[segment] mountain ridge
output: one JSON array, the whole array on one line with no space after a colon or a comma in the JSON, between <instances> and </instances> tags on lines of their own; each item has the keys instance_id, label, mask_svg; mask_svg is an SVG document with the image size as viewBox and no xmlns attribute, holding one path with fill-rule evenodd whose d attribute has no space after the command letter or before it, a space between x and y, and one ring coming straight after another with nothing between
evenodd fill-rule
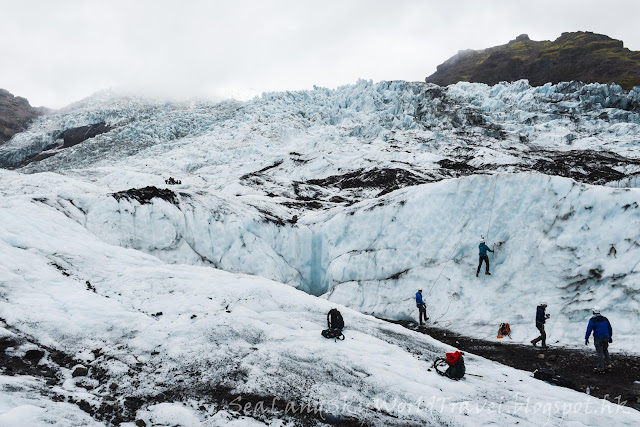
<instances>
[{"instance_id":1,"label":"mountain ridge","mask_svg":"<svg viewBox=\"0 0 640 427\"><path fill-rule=\"evenodd\" d=\"M555 84L564 81L579 81L586 83L618 84L627 91L640 84L640 52L625 48L623 42L604 35L586 31L564 33L554 41L532 41L527 34L522 34L505 44L480 50L462 50L438 66L435 73L427 77L424 81L444 86L462 81L493 85L503 81L515 81L527 78L532 86L539 86L549 83Z\"/></svg>"}]
</instances>

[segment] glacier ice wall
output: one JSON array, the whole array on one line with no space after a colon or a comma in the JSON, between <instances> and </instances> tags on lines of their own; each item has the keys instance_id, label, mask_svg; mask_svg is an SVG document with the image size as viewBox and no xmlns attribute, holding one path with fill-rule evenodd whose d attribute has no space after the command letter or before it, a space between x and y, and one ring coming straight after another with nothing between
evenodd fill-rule
<instances>
[{"instance_id":1,"label":"glacier ice wall","mask_svg":"<svg viewBox=\"0 0 640 427\"><path fill-rule=\"evenodd\" d=\"M416 310L412 298L418 288L423 288L432 320L458 331L492 337L500 322L510 322L515 329L514 338L525 342L534 332L535 307L541 300L550 303L548 312L559 318L551 321L549 328L552 339L579 345L592 305L605 306L622 340L632 340L634 323L640 312L640 277L637 271L639 256L640 193L636 190L618 190L581 184L566 179L535 174L478 176L426 185L398 191L381 200L345 210L320 225L328 250L326 260L328 298L383 317L415 317ZM482 234L497 251L490 256L492 275L475 277L478 255L477 245Z\"/></svg>"},{"instance_id":2,"label":"glacier ice wall","mask_svg":"<svg viewBox=\"0 0 640 427\"><path fill-rule=\"evenodd\" d=\"M153 199L151 203L141 204L135 200L123 199L117 200L111 196L101 197L90 202L85 208L87 212L85 225L91 231L109 243L140 250L172 263L205 264L228 271L258 275L271 278L283 283L297 284L301 289L311 292L309 281L310 274L307 266L298 260L311 258L311 233L307 228L295 229L270 222L256 210L223 197L210 196L197 198L186 193L181 196L178 206L159 199Z\"/></svg>"}]
</instances>

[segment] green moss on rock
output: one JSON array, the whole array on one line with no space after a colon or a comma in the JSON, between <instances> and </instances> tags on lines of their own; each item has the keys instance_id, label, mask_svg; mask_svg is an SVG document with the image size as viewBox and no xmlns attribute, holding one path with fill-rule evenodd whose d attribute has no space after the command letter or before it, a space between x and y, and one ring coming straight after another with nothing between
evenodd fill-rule
<instances>
[{"instance_id":1,"label":"green moss on rock","mask_svg":"<svg viewBox=\"0 0 640 427\"><path fill-rule=\"evenodd\" d=\"M439 66L434 74L426 78L427 83L435 83L443 86L461 81L479 82L489 84L495 84L501 81L513 81L526 78L533 86L564 81L582 81L586 83L619 83L625 91L640 85L640 53L624 48L622 41L613 39L607 36L590 32L563 33L556 41L532 41L526 36L521 36L505 45L498 46L479 51L462 51Z\"/></svg>"}]
</instances>

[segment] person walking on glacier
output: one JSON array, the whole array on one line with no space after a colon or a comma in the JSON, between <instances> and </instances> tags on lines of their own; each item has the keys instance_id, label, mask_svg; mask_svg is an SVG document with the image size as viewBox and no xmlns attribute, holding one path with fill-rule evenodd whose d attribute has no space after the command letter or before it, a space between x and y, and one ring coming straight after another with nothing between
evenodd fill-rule
<instances>
[{"instance_id":1,"label":"person walking on glacier","mask_svg":"<svg viewBox=\"0 0 640 427\"><path fill-rule=\"evenodd\" d=\"M548 303L542 301L537 308L536 315L536 328L540 331L540 336L530 341L535 347L538 342L542 340L542 349L547 349L546 340L545 324L546 320L551 316L545 313L546 308Z\"/></svg>"},{"instance_id":2,"label":"person walking on glacier","mask_svg":"<svg viewBox=\"0 0 640 427\"><path fill-rule=\"evenodd\" d=\"M479 263L476 274L476 277L478 277L483 261L486 263L486 267L485 272L486 275L491 275L490 270L489 259L486 251L495 252L486 245L484 237L481 236L481 240L479 246Z\"/></svg>"},{"instance_id":3,"label":"person walking on glacier","mask_svg":"<svg viewBox=\"0 0 640 427\"><path fill-rule=\"evenodd\" d=\"M426 305L423 300L422 295L422 289L419 289L415 296L416 301L416 305L419 310L419 324L421 327L424 323L423 322L423 317L425 324L428 319L426 311Z\"/></svg>"},{"instance_id":4,"label":"person walking on glacier","mask_svg":"<svg viewBox=\"0 0 640 427\"><path fill-rule=\"evenodd\" d=\"M589 321L585 336L585 345L589 345L589 337L593 331L594 343L597 352L598 362L598 366L594 370L601 373L605 373L604 364L605 362L609 371L612 367L608 349L608 344L613 342L612 337L612 328L610 323L606 317L602 316L600 307L596 306L592 309L593 315Z\"/></svg>"}]
</instances>

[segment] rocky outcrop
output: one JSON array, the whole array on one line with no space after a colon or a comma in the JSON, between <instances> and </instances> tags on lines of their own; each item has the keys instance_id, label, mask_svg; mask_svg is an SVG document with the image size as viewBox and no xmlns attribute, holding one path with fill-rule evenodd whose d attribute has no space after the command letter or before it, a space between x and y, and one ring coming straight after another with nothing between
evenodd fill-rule
<instances>
[{"instance_id":1,"label":"rocky outcrop","mask_svg":"<svg viewBox=\"0 0 640 427\"><path fill-rule=\"evenodd\" d=\"M0 144L4 143L16 134L26 129L28 123L40 115L44 114L48 111L44 108L35 108L30 105L27 99L20 97L16 97L4 89L0 89Z\"/></svg>"},{"instance_id":2,"label":"rocky outcrop","mask_svg":"<svg viewBox=\"0 0 640 427\"><path fill-rule=\"evenodd\" d=\"M77 365L73 368L72 377L74 377L87 376L89 372L87 368L85 366L81 365Z\"/></svg>"},{"instance_id":3,"label":"rocky outcrop","mask_svg":"<svg viewBox=\"0 0 640 427\"><path fill-rule=\"evenodd\" d=\"M95 124L73 128L65 130L62 136L64 143L62 148L67 148L78 144L86 140L111 130L111 127L104 122L100 122Z\"/></svg>"},{"instance_id":4,"label":"rocky outcrop","mask_svg":"<svg viewBox=\"0 0 640 427\"><path fill-rule=\"evenodd\" d=\"M443 86L462 81L485 83L491 85L504 81L515 81L527 78L532 86L541 86L548 82L579 81L586 83L618 83L625 91L640 85L640 52L624 48L622 41L613 39L607 36L590 32L563 33L556 41L533 41L524 33L507 44L478 51L466 50L460 52L437 67L437 71L426 79L426 83L433 83Z\"/></svg>"},{"instance_id":5,"label":"rocky outcrop","mask_svg":"<svg viewBox=\"0 0 640 427\"><path fill-rule=\"evenodd\" d=\"M152 199L157 198L164 200L174 205L179 205L178 197L175 193L167 189L159 189L153 186L150 186L140 189L133 188L125 191L119 191L110 195L120 202L121 199L130 200L135 200L142 205L152 203ZM162 312L155 314L158 315L162 315Z\"/></svg>"}]
</instances>

